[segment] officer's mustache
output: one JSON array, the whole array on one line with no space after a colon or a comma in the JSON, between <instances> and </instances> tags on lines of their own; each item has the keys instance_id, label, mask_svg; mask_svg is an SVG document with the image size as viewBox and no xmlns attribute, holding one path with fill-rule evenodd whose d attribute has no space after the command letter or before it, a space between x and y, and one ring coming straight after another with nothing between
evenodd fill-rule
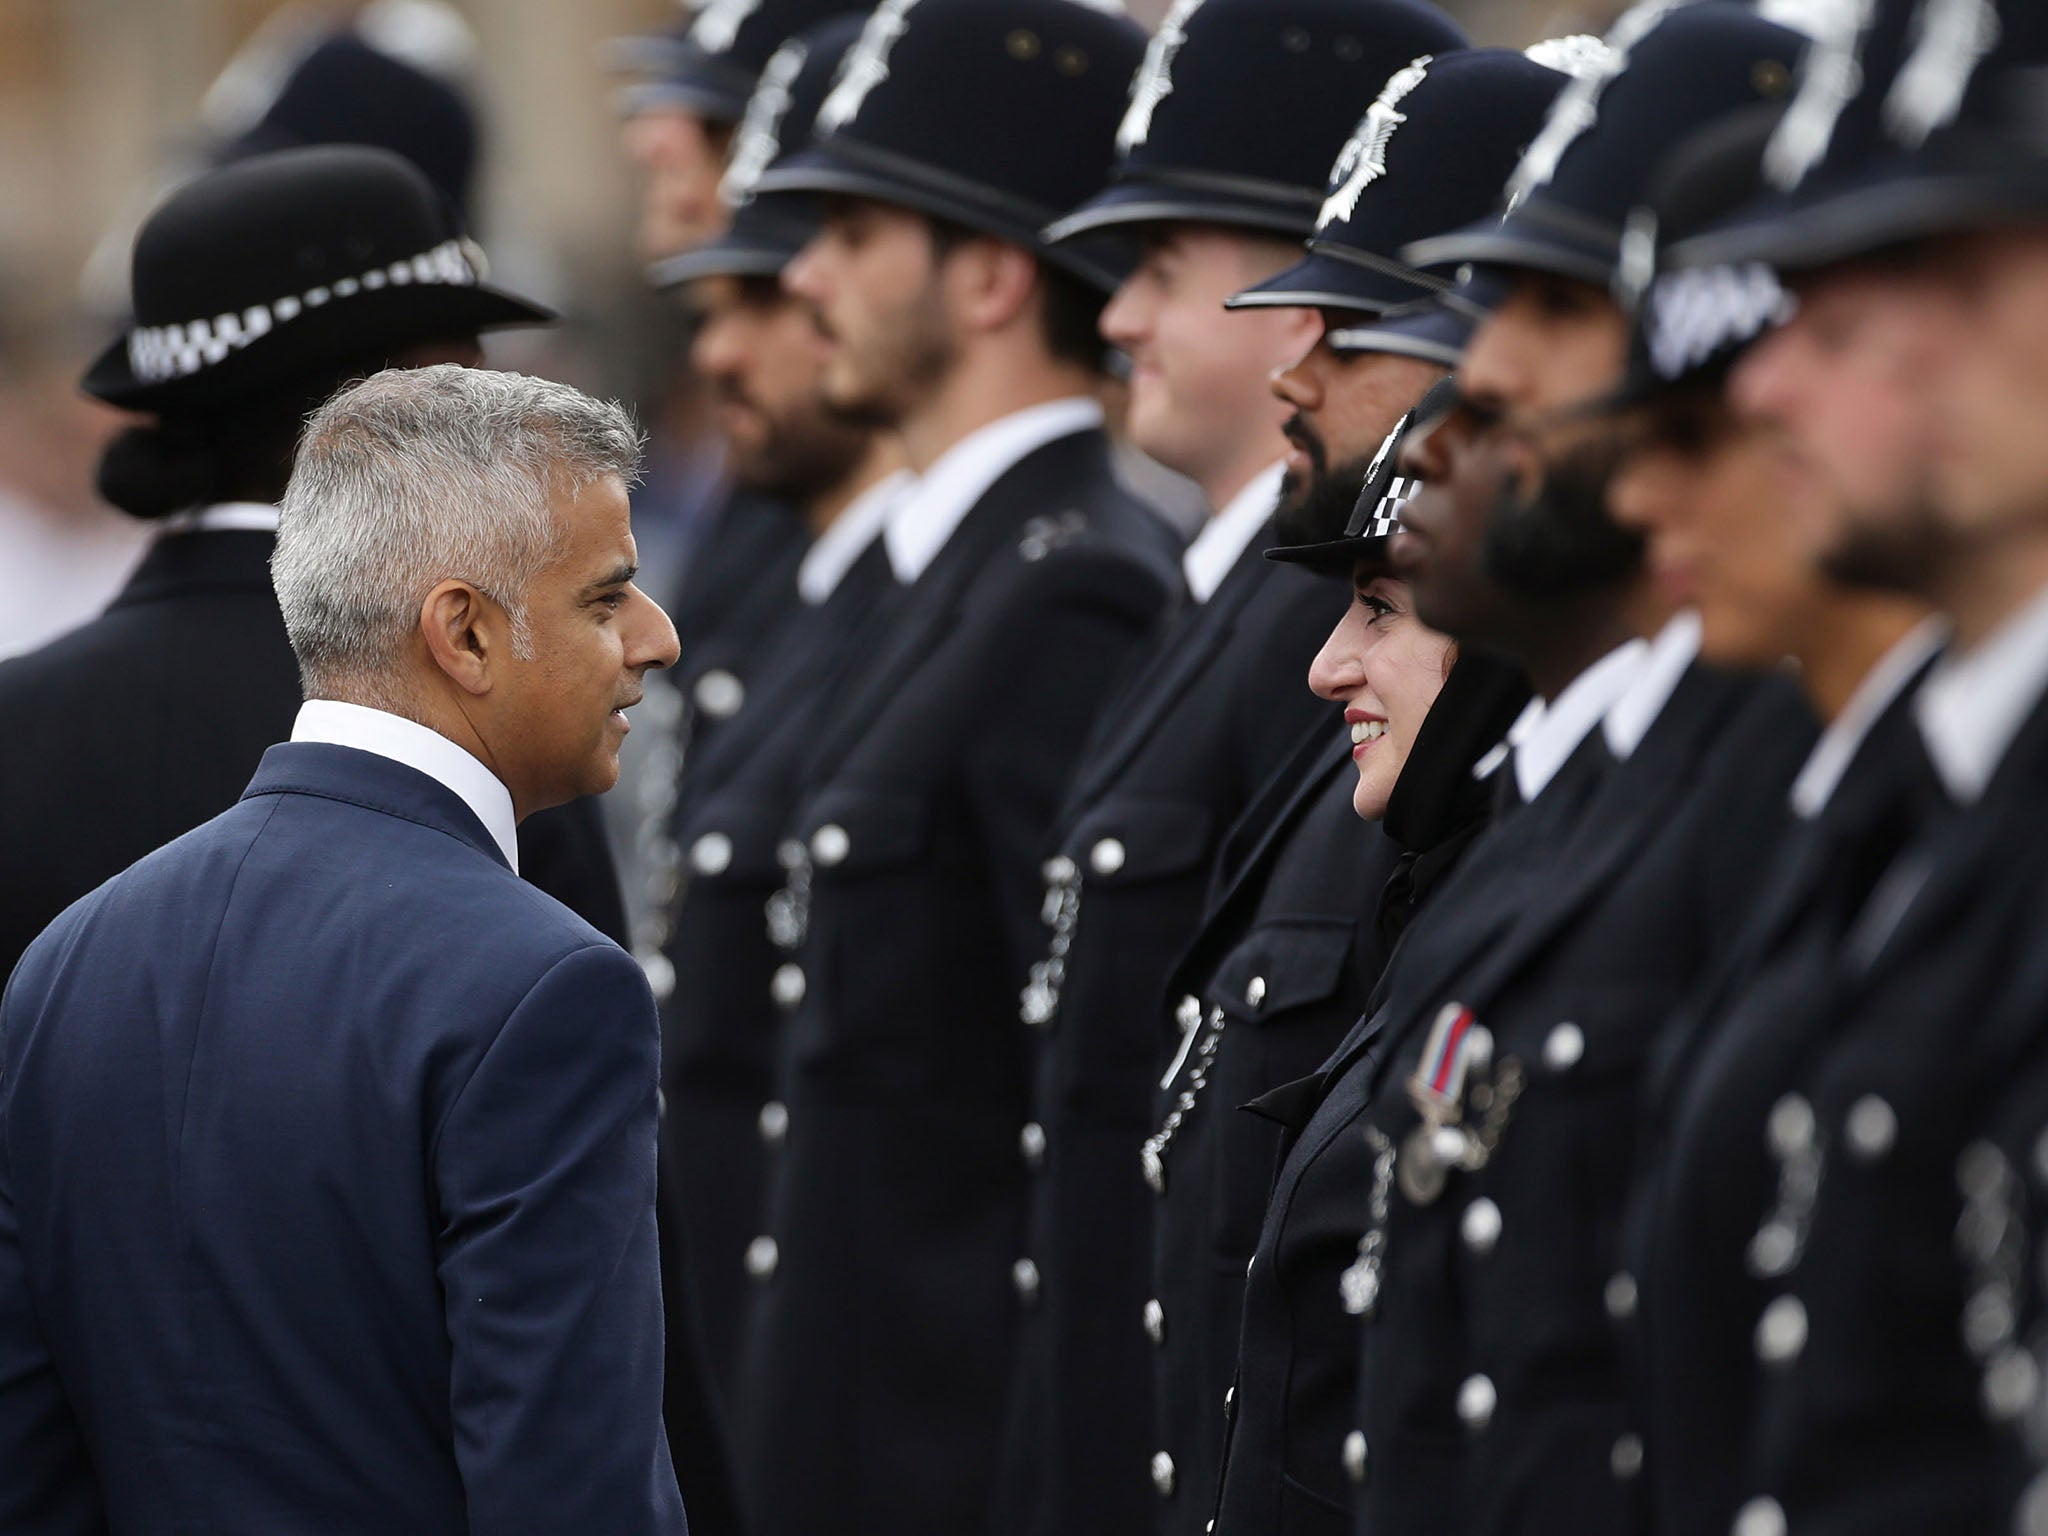
<instances>
[{"instance_id":1,"label":"officer's mustache","mask_svg":"<svg viewBox=\"0 0 2048 1536\"><path fill-rule=\"evenodd\" d=\"M1328 476L1328 447L1314 426L1304 413L1296 410L1283 425L1281 430L1288 440L1307 455L1312 467L1312 479L1319 481Z\"/></svg>"}]
</instances>

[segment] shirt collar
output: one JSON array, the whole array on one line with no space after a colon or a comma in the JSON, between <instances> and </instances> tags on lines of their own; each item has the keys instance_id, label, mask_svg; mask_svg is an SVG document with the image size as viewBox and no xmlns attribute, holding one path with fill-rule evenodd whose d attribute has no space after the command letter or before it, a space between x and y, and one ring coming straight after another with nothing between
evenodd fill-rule
<instances>
[{"instance_id":1,"label":"shirt collar","mask_svg":"<svg viewBox=\"0 0 2048 1536\"><path fill-rule=\"evenodd\" d=\"M1951 654L1936 666L1914 700L1915 714L1930 757L1948 792L1960 804L1980 799L2030 713L2048 690L2048 590L2044 590L1998 631L1963 655Z\"/></svg>"},{"instance_id":2,"label":"shirt collar","mask_svg":"<svg viewBox=\"0 0 2048 1536\"><path fill-rule=\"evenodd\" d=\"M1183 553L1183 572L1190 595L1198 603L1206 603L1221 586L1225 578L1275 510L1285 465L1278 462L1254 476L1224 507L1206 522Z\"/></svg>"},{"instance_id":3,"label":"shirt collar","mask_svg":"<svg viewBox=\"0 0 2048 1536\"><path fill-rule=\"evenodd\" d=\"M276 505L250 502L228 502L188 509L165 518L158 523L159 536L202 531L254 531L276 533L279 526L279 509Z\"/></svg>"},{"instance_id":4,"label":"shirt collar","mask_svg":"<svg viewBox=\"0 0 2048 1536\"><path fill-rule=\"evenodd\" d=\"M1646 665L1650 649L1647 642L1634 638L1611 651L1583 671L1533 718L1526 713L1522 740L1513 743L1513 765L1522 802L1532 804Z\"/></svg>"},{"instance_id":5,"label":"shirt collar","mask_svg":"<svg viewBox=\"0 0 2048 1536\"><path fill-rule=\"evenodd\" d=\"M1871 668L1836 718L1827 725L1789 792L1792 809L1803 820L1813 820L1827 807L1880 716L1891 706L1922 667L1945 643L1948 628L1944 620L1930 617L1897 641Z\"/></svg>"},{"instance_id":6,"label":"shirt collar","mask_svg":"<svg viewBox=\"0 0 2048 1536\"><path fill-rule=\"evenodd\" d=\"M1601 724L1608 745L1617 761L1628 761L1662 713L1701 649L1702 625L1697 611L1684 609L1670 620L1652 641L1638 675L1607 712Z\"/></svg>"},{"instance_id":7,"label":"shirt collar","mask_svg":"<svg viewBox=\"0 0 2048 1536\"><path fill-rule=\"evenodd\" d=\"M910 584L924 572L977 502L1007 472L1030 453L1056 439L1103 426L1104 416L1100 403L1092 397L1074 395L1022 409L976 430L950 446L919 478L913 492L900 500L889 515L883 535L890 562L899 580Z\"/></svg>"},{"instance_id":8,"label":"shirt collar","mask_svg":"<svg viewBox=\"0 0 2048 1536\"><path fill-rule=\"evenodd\" d=\"M333 700L310 700L302 704L294 723L290 740L344 746L376 754L415 769L450 789L474 812L516 874L519 864L514 807L509 790L480 760L448 738L424 725L381 710Z\"/></svg>"},{"instance_id":9,"label":"shirt collar","mask_svg":"<svg viewBox=\"0 0 2048 1536\"><path fill-rule=\"evenodd\" d=\"M901 469L883 477L857 494L815 539L799 564L796 581L799 597L808 605L819 606L829 599L850 569L880 535L897 502L914 489L917 477Z\"/></svg>"}]
</instances>

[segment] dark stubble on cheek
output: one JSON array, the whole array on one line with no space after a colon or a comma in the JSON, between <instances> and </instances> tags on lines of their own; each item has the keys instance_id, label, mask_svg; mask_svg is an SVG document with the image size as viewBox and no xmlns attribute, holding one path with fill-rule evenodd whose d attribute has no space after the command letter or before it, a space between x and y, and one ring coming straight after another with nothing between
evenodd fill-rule
<instances>
[{"instance_id":1,"label":"dark stubble on cheek","mask_svg":"<svg viewBox=\"0 0 2048 1536\"><path fill-rule=\"evenodd\" d=\"M1615 524L1607 509L1607 490L1620 461L1620 445L1604 441L1564 451L1546 463L1541 483L1530 493L1512 478L1505 480L1489 520L1481 553L1483 568L1503 589L1525 597L1542 598L1564 596L1616 583L1639 571L1645 546L1642 537Z\"/></svg>"},{"instance_id":2,"label":"dark stubble on cheek","mask_svg":"<svg viewBox=\"0 0 2048 1536\"><path fill-rule=\"evenodd\" d=\"M1845 512L1837 538L1818 560L1821 570L1830 579L1853 588L1932 597L1945 546L1942 522L1925 487L1909 487L1892 506L1851 508Z\"/></svg>"},{"instance_id":3,"label":"dark stubble on cheek","mask_svg":"<svg viewBox=\"0 0 2048 1536\"><path fill-rule=\"evenodd\" d=\"M1280 543L1290 545L1324 542L1342 538L1372 463L1372 457L1350 458L1326 469L1319 456L1317 468L1306 486L1293 490L1284 481L1275 513L1275 531Z\"/></svg>"},{"instance_id":4,"label":"dark stubble on cheek","mask_svg":"<svg viewBox=\"0 0 2048 1536\"><path fill-rule=\"evenodd\" d=\"M869 341L846 359L854 376L846 389L829 390L824 400L833 418L860 431L897 428L919 402L933 394L956 366L959 346L948 325L937 271L932 272L921 292L895 315L878 316Z\"/></svg>"}]
</instances>

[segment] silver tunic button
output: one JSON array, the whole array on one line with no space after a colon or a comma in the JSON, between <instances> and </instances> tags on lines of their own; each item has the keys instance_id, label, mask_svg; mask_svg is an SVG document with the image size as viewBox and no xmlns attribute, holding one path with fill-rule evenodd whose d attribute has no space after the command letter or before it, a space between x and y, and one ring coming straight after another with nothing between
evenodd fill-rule
<instances>
[{"instance_id":1,"label":"silver tunic button","mask_svg":"<svg viewBox=\"0 0 2048 1536\"><path fill-rule=\"evenodd\" d=\"M1638 1288L1634 1277L1626 1271L1615 1273L1607 1282L1604 1291L1604 1303L1609 1316L1616 1321L1624 1321L1635 1316L1638 1300Z\"/></svg>"},{"instance_id":2,"label":"silver tunic button","mask_svg":"<svg viewBox=\"0 0 2048 1536\"><path fill-rule=\"evenodd\" d=\"M1502 1214L1497 1204L1489 1198L1481 1197L1471 1202L1466 1208L1461 1219L1460 1228L1462 1239L1467 1248L1476 1253L1483 1254L1490 1252L1498 1242L1503 1226Z\"/></svg>"},{"instance_id":3,"label":"silver tunic button","mask_svg":"<svg viewBox=\"0 0 2048 1536\"><path fill-rule=\"evenodd\" d=\"M1113 838L1102 838L1094 845L1089 854L1090 866L1096 874L1106 876L1116 874L1126 863L1126 849L1119 839Z\"/></svg>"},{"instance_id":4,"label":"silver tunic button","mask_svg":"<svg viewBox=\"0 0 2048 1536\"><path fill-rule=\"evenodd\" d=\"M1576 1023L1565 1022L1555 1026L1543 1042L1542 1055L1545 1065L1554 1072L1565 1072L1575 1066L1583 1056L1585 1048L1584 1031Z\"/></svg>"},{"instance_id":5,"label":"silver tunic button","mask_svg":"<svg viewBox=\"0 0 2048 1536\"><path fill-rule=\"evenodd\" d=\"M1889 1153L1896 1140L1898 1126L1896 1114L1887 1101L1874 1094L1860 1097L1849 1109L1845 1123L1845 1138L1849 1151L1857 1160L1867 1163L1878 1162Z\"/></svg>"},{"instance_id":6,"label":"silver tunic button","mask_svg":"<svg viewBox=\"0 0 2048 1536\"><path fill-rule=\"evenodd\" d=\"M1267 992L1267 982L1263 976L1253 976L1246 986L1245 1001L1251 1007L1256 1009L1263 1005Z\"/></svg>"},{"instance_id":7,"label":"silver tunic button","mask_svg":"<svg viewBox=\"0 0 2048 1536\"><path fill-rule=\"evenodd\" d=\"M1166 1330L1166 1318L1163 1305L1158 1299L1148 1299L1143 1308L1143 1324L1147 1337L1156 1345L1163 1344Z\"/></svg>"},{"instance_id":8,"label":"silver tunic button","mask_svg":"<svg viewBox=\"0 0 2048 1536\"><path fill-rule=\"evenodd\" d=\"M1026 1304L1035 1301L1040 1287L1040 1273L1034 1261L1027 1257L1016 1261L1012 1268L1012 1282L1019 1296Z\"/></svg>"},{"instance_id":9,"label":"silver tunic button","mask_svg":"<svg viewBox=\"0 0 2048 1536\"><path fill-rule=\"evenodd\" d=\"M674 992L676 977L674 966L667 956L655 949L636 956L647 978L651 991L658 1002L667 1000Z\"/></svg>"},{"instance_id":10,"label":"silver tunic button","mask_svg":"<svg viewBox=\"0 0 2048 1536\"><path fill-rule=\"evenodd\" d=\"M1078 873L1077 867L1072 859L1064 855L1060 855L1047 860L1042 868L1042 874L1049 885L1064 885L1073 881Z\"/></svg>"},{"instance_id":11,"label":"silver tunic button","mask_svg":"<svg viewBox=\"0 0 2048 1536\"><path fill-rule=\"evenodd\" d=\"M1488 1425L1497 1405L1497 1391L1490 1378L1484 1374L1476 1373L1464 1379L1457 1394L1456 1411L1459 1418L1470 1430L1482 1430Z\"/></svg>"},{"instance_id":12,"label":"silver tunic button","mask_svg":"<svg viewBox=\"0 0 2048 1536\"><path fill-rule=\"evenodd\" d=\"M1019 1150L1025 1164L1035 1170L1042 1166L1046 1150L1047 1138L1043 1126L1036 1122L1027 1122L1019 1131Z\"/></svg>"},{"instance_id":13,"label":"silver tunic button","mask_svg":"<svg viewBox=\"0 0 2048 1536\"><path fill-rule=\"evenodd\" d=\"M1787 1524L1784 1512L1776 1500L1766 1497L1749 1500L1739 1511L1731 1529L1731 1536L1786 1536Z\"/></svg>"},{"instance_id":14,"label":"silver tunic button","mask_svg":"<svg viewBox=\"0 0 2048 1536\"><path fill-rule=\"evenodd\" d=\"M745 699L745 688L740 679L730 671L722 668L706 670L697 680L693 689L693 696L698 709L713 719L728 719L741 708Z\"/></svg>"},{"instance_id":15,"label":"silver tunic button","mask_svg":"<svg viewBox=\"0 0 2048 1536\"><path fill-rule=\"evenodd\" d=\"M731 865L733 847L730 837L722 832L713 831L702 834L692 845L690 857L693 870L700 875L715 877L725 872Z\"/></svg>"},{"instance_id":16,"label":"silver tunic button","mask_svg":"<svg viewBox=\"0 0 2048 1536\"><path fill-rule=\"evenodd\" d=\"M1758 1358L1768 1363L1781 1364L1793 1360L1802 1351L1807 1338L1808 1324L1806 1309L1798 1297L1789 1294L1777 1297L1764 1308L1756 1328L1755 1349Z\"/></svg>"},{"instance_id":17,"label":"silver tunic button","mask_svg":"<svg viewBox=\"0 0 2048 1536\"><path fill-rule=\"evenodd\" d=\"M1366 1440L1362 1431L1354 1429L1346 1437L1343 1447L1343 1464L1345 1472L1350 1481L1356 1484L1362 1484L1366 1478L1368 1449Z\"/></svg>"},{"instance_id":18,"label":"silver tunic button","mask_svg":"<svg viewBox=\"0 0 2048 1536\"><path fill-rule=\"evenodd\" d=\"M1191 1032L1199 1025L1201 1018L1201 1003L1194 995L1184 995L1177 1006L1175 1014L1176 1022L1183 1034Z\"/></svg>"},{"instance_id":19,"label":"silver tunic button","mask_svg":"<svg viewBox=\"0 0 2048 1536\"><path fill-rule=\"evenodd\" d=\"M802 867L808 860L808 849L803 841L794 838L781 840L777 847L777 859L780 866L787 871L794 871Z\"/></svg>"},{"instance_id":20,"label":"silver tunic button","mask_svg":"<svg viewBox=\"0 0 2048 1536\"><path fill-rule=\"evenodd\" d=\"M1957 1182L1959 1190L1966 1198L1976 1201L1988 1201L2001 1198L2010 1174L2009 1164L1997 1147L1986 1141L1972 1141L1959 1155L1957 1165Z\"/></svg>"},{"instance_id":21,"label":"silver tunic button","mask_svg":"<svg viewBox=\"0 0 2048 1536\"><path fill-rule=\"evenodd\" d=\"M803 1001L807 987L806 974L801 966L792 961L778 967L772 976L770 989L773 1000L784 1009L793 1009Z\"/></svg>"},{"instance_id":22,"label":"silver tunic button","mask_svg":"<svg viewBox=\"0 0 2048 1536\"><path fill-rule=\"evenodd\" d=\"M826 823L815 830L810 841L811 854L816 863L823 867L833 867L843 862L850 852L850 837L845 828L835 823Z\"/></svg>"},{"instance_id":23,"label":"silver tunic button","mask_svg":"<svg viewBox=\"0 0 2048 1536\"><path fill-rule=\"evenodd\" d=\"M1815 1131L1815 1119L1811 1104L1798 1093L1788 1093L1777 1100L1770 1111L1767 1123L1767 1134L1770 1147L1778 1159L1782 1161L1803 1152L1811 1145Z\"/></svg>"},{"instance_id":24,"label":"silver tunic button","mask_svg":"<svg viewBox=\"0 0 2048 1536\"><path fill-rule=\"evenodd\" d=\"M1980 1288L1969 1297L1962 1312L1962 1335L1967 1347L1979 1360L1984 1359L2012 1339L2017 1323L2010 1294L2002 1285L1994 1283Z\"/></svg>"},{"instance_id":25,"label":"silver tunic button","mask_svg":"<svg viewBox=\"0 0 2048 1536\"><path fill-rule=\"evenodd\" d=\"M2017 1419L2034 1405L2040 1392L2040 1369L2031 1351L2015 1347L2002 1350L1992 1359L1983 1376L1982 1389L1986 1411L1995 1420L2003 1422Z\"/></svg>"},{"instance_id":26,"label":"silver tunic button","mask_svg":"<svg viewBox=\"0 0 2048 1536\"><path fill-rule=\"evenodd\" d=\"M1640 1437L1631 1432L1617 1438L1611 1450L1610 1459L1611 1470L1616 1479L1624 1481L1631 1480L1640 1473L1644 1458L1644 1447Z\"/></svg>"},{"instance_id":27,"label":"silver tunic button","mask_svg":"<svg viewBox=\"0 0 2048 1536\"><path fill-rule=\"evenodd\" d=\"M749 1276L757 1280L765 1280L773 1275L779 1263L779 1245L772 1236L758 1236L749 1243L744 1260L745 1269Z\"/></svg>"},{"instance_id":28,"label":"silver tunic button","mask_svg":"<svg viewBox=\"0 0 2048 1536\"><path fill-rule=\"evenodd\" d=\"M789 1125L789 1114L785 1105L778 1101L770 1101L762 1106L757 1118L757 1129L762 1142L772 1147L781 1144L786 1137Z\"/></svg>"},{"instance_id":29,"label":"silver tunic button","mask_svg":"<svg viewBox=\"0 0 2048 1536\"><path fill-rule=\"evenodd\" d=\"M1166 1451L1159 1451L1152 1456L1150 1466L1151 1477L1154 1488L1162 1498L1171 1497L1175 1488L1175 1466L1171 1457Z\"/></svg>"}]
</instances>

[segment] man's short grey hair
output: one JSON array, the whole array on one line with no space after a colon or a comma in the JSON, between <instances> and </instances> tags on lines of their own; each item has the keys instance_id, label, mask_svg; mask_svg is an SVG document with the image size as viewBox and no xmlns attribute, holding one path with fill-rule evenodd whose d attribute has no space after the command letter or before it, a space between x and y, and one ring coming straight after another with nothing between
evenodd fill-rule
<instances>
[{"instance_id":1,"label":"man's short grey hair","mask_svg":"<svg viewBox=\"0 0 2048 1536\"><path fill-rule=\"evenodd\" d=\"M273 583L308 697L383 696L382 682L395 680L428 592L442 580L461 579L484 591L508 611L517 656L533 654L526 598L530 583L564 551L566 537L550 502L612 474L631 484L639 473L643 437L625 410L558 383L517 374L447 365L387 370L342 389L309 417L282 503L278 539L271 563Z\"/></svg>"}]
</instances>

